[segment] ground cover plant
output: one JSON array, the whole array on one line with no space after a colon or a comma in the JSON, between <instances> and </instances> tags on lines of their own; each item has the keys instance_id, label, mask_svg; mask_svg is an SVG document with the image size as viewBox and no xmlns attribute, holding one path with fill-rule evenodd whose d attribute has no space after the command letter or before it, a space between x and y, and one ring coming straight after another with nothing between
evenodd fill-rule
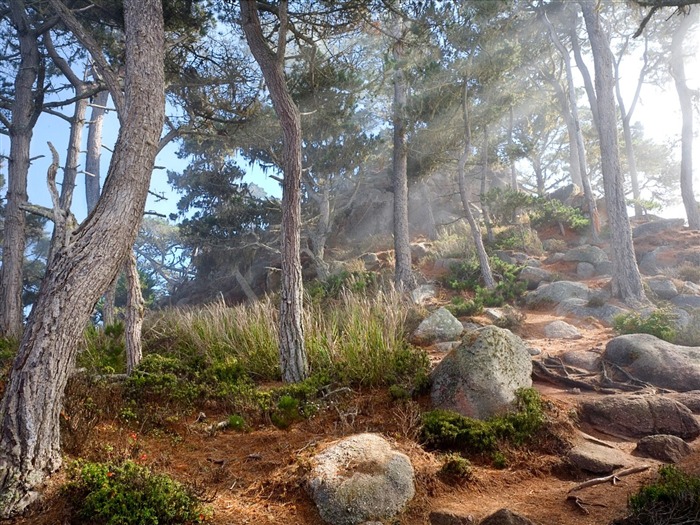
<instances>
[{"instance_id":1,"label":"ground cover plant","mask_svg":"<svg viewBox=\"0 0 700 525\"><path fill-rule=\"evenodd\" d=\"M613 329L619 334L629 334L640 333L653 335L666 341L674 342L676 338L677 332L673 324L676 318L674 313L666 309L657 309L648 314L641 314L637 312L632 312L616 316L613 321Z\"/></svg>"},{"instance_id":2,"label":"ground cover plant","mask_svg":"<svg viewBox=\"0 0 700 525\"><path fill-rule=\"evenodd\" d=\"M615 525L676 525L696 523L700 522L700 477L686 473L671 464L660 468L658 479L644 486L637 492L630 497L628 502L629 514L624 519L616 521Z\"/></svg>"}]
</instances>

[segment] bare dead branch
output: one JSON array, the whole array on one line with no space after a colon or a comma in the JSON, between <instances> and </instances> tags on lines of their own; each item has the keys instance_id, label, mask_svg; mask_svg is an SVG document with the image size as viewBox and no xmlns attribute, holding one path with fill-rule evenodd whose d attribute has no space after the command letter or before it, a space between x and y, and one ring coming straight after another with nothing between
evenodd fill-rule
<instances>
[{"instance_id":1,"label":"bare dead branch","mask_svg":"<svg viewBox=\"0 0 700 525\"><path fill-rule=\"evenodd\" d=\"M619 478L633 474L643 472L649 469L650 465L643 465L641 466L633 467L604 477L592 479L577 485L568 491L569 494L588 487L609 482L615 485L620 481Z\"/></svg>"}]
</instances>

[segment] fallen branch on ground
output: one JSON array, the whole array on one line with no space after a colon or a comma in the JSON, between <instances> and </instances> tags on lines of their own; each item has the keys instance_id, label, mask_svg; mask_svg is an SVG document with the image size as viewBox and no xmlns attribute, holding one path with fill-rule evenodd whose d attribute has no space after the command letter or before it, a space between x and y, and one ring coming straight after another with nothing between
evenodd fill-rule
<instances>
[{"instance_id":1,"label":"fallen branch on ground","mask_svg":"<svg viewBox=\"0 0 700 525\"><path fill-rule=\"evenodd\" d=\"M648 470L651 466L647 465L642 465L644 466L633 467L608 476L589 480L574 487L567 492L570 493L592 486L609 482L615 485L621 480L619 478Z\"/></svg>"}]
</instances>

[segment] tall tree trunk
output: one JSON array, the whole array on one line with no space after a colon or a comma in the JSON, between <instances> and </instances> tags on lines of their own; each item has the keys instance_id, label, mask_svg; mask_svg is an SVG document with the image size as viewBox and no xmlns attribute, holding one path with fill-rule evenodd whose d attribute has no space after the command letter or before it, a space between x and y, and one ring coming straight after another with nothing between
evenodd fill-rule
<instances>
[{"instance_id":1,"label":"tall tree trunk","mask_svg":"<svg viewBox=\"0 0 700 525\"><path fill-rule=\"evenodd\" d=\"M102 141L102 131L103 123L109 96L109 92L105 90L97 94L93 99L92 109L88 129L87 146L85 170L85 183L86 199L88 214L94 209L99 198L101 190L101 169L100 165Z\"/></svg>"},{"instance_id":2,"label":"tall tree trunk","mask_svg":"<svg viewBox=\"0 0 700 525\"><path fill-rule=\"evenodd\" d=\"M567 82L567 88L569 103L569 109L576 139L576 147L581 181L591 222L591 234L592 238L595 242L599 241L600 221L595 197L591 188L586 158L585 145L579 117L570 55L568 51L562 43L547 16L543 11L542 18L548 31L550 39L559 53L564 63Z\"/></svg>"},{"instance_id":3,"label":"tall tree trunk","mask_svg":"<svg viewBox=\"0 0 700 525\"><path fill-rule=\"evenodd\" d=\"M627 109L621 91L619 70L620 68L620 62L627 49L627 41L621 51L617 60L613 61L615 80L615 92L622 122L624 143L634 202L635 216L639 218L643 215L643 209L640 203L640 190L631 127L630 122L640 96L641 91L648 68L648 39L645 35L645 49L643 55L643 64L638 77L636 90L628 111Z\"/></svg>"},{"instance_id":4,"label":"tall tree trunk","mask_svg":"<svg viewBox=\"0 0 700 525\"><path fill-rule=\"evenodd\" d=\"M570 175L572 183L582 189L583 185L581 173L581 164L579 160L577 129L573 117L569 108L569 100L567 94L560 84L558 80L552 77L549 80L555 92L556 97L561 109L567 129L567 133L569 140L569 159Z\"/></svg>"},{"instance_id":5,"label":"tall tree trunk","mask_svg":"<svg viewBox=\"0 0 700 525\"><path fill-rule=\"evenodd\" d=\"M625 199L622 174L619 159L616 116L614 95L612 57L608 36L603 30L597 5L597 0L579 0L591 44L595 69L595 81L599 120L598 126L601 154L601 162L612 241L612 262L613 268L612 291L613 295L634 306L647 303L635 255Z\"/></svg>"},{"instance_id":6,"label":"tall tree trunk","mask_svg":"<svg viewBox=\"0 0 700 525\"><path fill-rule=\"evenodd\" d=\"M395 284L399 290L407 291L412 289L416 284L412 269L408 214L407 152L406 108L408 87L403 68L405 51L403 22L398 15L394 15L394 39L392 52L395 64L393 79L394 94L393 99L393 158L392 183L394 202L393 214L394 230L395 270Z\"/></svg>"},{"instance_id":7,"label":"tall tree trunk","mask_svg":"<svg viewBox=\"0 0 700 525\"><path fill-rule=\"evenodd\" d=\"M32 28L22 0L12 0L10 4L10 17L17 34L19 42L20 63L14 86L14 99L11 106L11 124L9 129L10 147L10 156L8 166L8 184L7 199L4 222L4 234L2 250L2 267L0 271L0 332L2 336L19 339L23 332L22 277L24 259L26 222L25 211L21 208L27 204L27 178L30 162L30 144L34 126L39 115L41 100L37 105L37 98L42 96L43 83L41 79L43 70L38 47L37 35ZM36 83L37 93L33 91Z\"/></svg>"},{"instance_id":8,"label":"tall tree trunk","mask_svg":"<svg viewBox=\"0 0 700 525\"><path fill-rule=\"evenodd\" d=\"M485 196L488 191L488 174L489 160L488 149L489 145L488 136L488 126L484 124L484 130L482 160L482 172L480 192L480 197L482 213L487 233L487 240L489 244L493 244L495 242L495 238L489 208L486 202Z\"/></svg>"},{"instance_id":9,"label":"tall tree trunk","mask_svg":"<svg viewBox=\"0 0 700 525\"><path fill-rule=\"evenodd\" d=\"M688 88L685 71L683 45L689 29L697 20L697 10L693 9L689 14L683 17L672 38L671 55L671 68L681 109L682 121L681 146L681 169L680 178L681 194L686 212L689 228L693 230L700 230L700 213L693 189L693 114L692 91Z\"/></svg>"},{"instance_id":10,"label":"tall tree trunk","mask_svg":"<svg viewBox=\"0 0 700 525\"><path fill-rule=\"evenodd\" d=\"M578 12L574 4L571 8L573 13L570 19L569 31L575 62L584 82L584 86L591 109L594 127L598 130L599 112L596 102L596 94L592 78L583 57L578 37Z\"/></svg>"},{"instance_id":11,"label":"tall tree trunk","mask_svg":"<svg viewBox=\"0 0 700 525\"><path fill-rule=\"evenodd\" d=\"M124 5L126 64L126 76L122 124L112 159L109 176L102 195L92 215L68 237L68 245L57 246L48 267L10 374L0 409L0 516L6 517L21 511L36 498L38 485L61 465L59 423L63 392L76 355L78 342L100 295L114 277L134 241L145 204L164 115L164 36L161 0L125 0ZM51 0L50 5L64 16L65 7L56 0Z\"/></svg>"},{"instance_id":12,"label":"tall tree trunk","mask_svg":"<svg viewBox=\"0 0 700 525\"><path fill-rule=\"evenodd\" d=\"M327 183L323 183L318 191L310 187L307 191L310 196L318 206L319 210L317 223L309 234L310 254L313 260L314 267L318 278L325 281L330 275L329 266L325 259L325 248L331 225L331 203L330 191Z\"/></svg>"},{"instance_id":13,"label":"tall tree trunk","mask_svg":"<svg viewBox=\"0 0 700 525\"><path fill-rule=\"evenodd\" d=\"M136 257L132 249L126 259L124 270L126 277L127 294L125 326L126 324L125 337L125 346L127 362L126 365L127 374L131 374L136 367L140 364L143 354L141 332L145 314L145 302L141 290L141 284L138 270Z\"/></svg>"},{"instance_id":14,"label":"tall tree trunk","mask_svg":"<svg viewBox=\"0 0 700 525\"><path fill-rule=\"evenodd\" d=\"M514 129L514 113L512 104L509 109L509 133L508 138L509 154L509 158L511 181L511 189L518 192L519 188L517 177L516 166L514 158L514 143L513 139Z\"/></svg>"},{"instance_id":15,"label":"tall tree trunk","mask_svg":"<svg viewBox=\"0 0 700 525\"><path fill-rule=\"evenodd\" d=\"M468 81L465 79L462 100L462 114L464 122L465 136L464 148L458 162L458 183L460 196L464 213L470 228L475 246L480 265L480 272L486 288L491 289L495 288L496 284L491 270L488 255L485 248L480 228L472 213L469 201L469 190L466 178L466 172L465 167L470 155L471 147L471 125L469 107Z\"/></svg>"},{"instance_id":16,"label":"tall tree trunk","mask_svg":"<svg viewBox=\"0 0 700 525\"><path fill-rule=\"evenodd\" d=\"M248 0L240 0L241 22L250 50L261 69L276 113L281 125L283 137L282 167L284 172L282 206L282 230L281 247L282 269L280 320L280 361L283 380L289 383L302 381L310 375L305 347L302 319L303 315L303 288L300 255L301 204L301 176L302 172L301 143L302 139L300 113L288 90L284 70L287 24L287 4L285 0L280 1L278 10L279 21L277 53L273 52L265 41L255 3Z\"/></svg>"}]
</instances>

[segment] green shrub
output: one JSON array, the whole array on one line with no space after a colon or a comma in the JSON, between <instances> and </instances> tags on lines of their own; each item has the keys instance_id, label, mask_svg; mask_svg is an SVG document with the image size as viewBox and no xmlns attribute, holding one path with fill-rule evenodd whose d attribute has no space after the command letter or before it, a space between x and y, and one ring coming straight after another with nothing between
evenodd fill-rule
<instances>
[{"instance_id":1,"label":"green shrub","mask_svg":"<svg viewBox=\"0 0 700 525\"><path fill-rule=\"evenodd\" d=\"M74 510L75 522L102 525L131 525L190 524L203 522L208 514L192 491L165 475L154 474L147 468L130 461L119 464L94 463L80 461L68 466L68 482L64 489L64 493Z\"/></svg>"},{"instance_id":2,"label":"green shrub","mask_svg":"<svg viewBox=\"0 0 700 525\"><path fill-rule=\"evenodd\" d=\"M286 429L293 423L303 418L302 417L299 411L299 400L289 395L283 395L278 401L276 410L272 413L271 418L272 423L277 427L281 429Z\"/></svg>"},{"instance_id":3,"label":"green shrub","mask_svg":"<svg viewBox=\"0 0 700 525\"><path fill-rule=\"evenodd\" d=\"M89 372L97 374L125 373L126 360L123 323L116 323L102 328L95 326L90 326L85 330L83 340L83 347L77 358L77 366L86 368Z\"/></svg>"},{"instance_id":4,"label":"green shrub","mask_svg":"<svg viewBox=\"0 0 700 525\"><path fill-rule=\"evenodd\" d=\"M317 280L312 282L308 288L309 294L314 300L338 299L343 293L347 292L361 294L377 291L379 282L377 273L369 271L350 271L344 270L336 274L330 276L324 281Z\"/></svg>"},{"instance_id":5,"label":"green shrub","mask_svg":"<svg viewBox=\"0 0 700 525\"><path fill-rule=\"evenodd\" d=\"M530 440L541 427L545 420L539 395L535 389L520 389L516 394L516 412L509 413L486 420L479 420L463 416L455 412L443 410L434 410L424 414L422 429L422 438L428 446L439 449L458 450L475 453L492 452L496 450L500 442L505 441L517 445L521 445Z\"/></svg>"},{"instance_id":6,"label":"green shrub","mask_svg":"<svg viewBox=\"0 0 700 525\"><path fill-rule=\"evenodd\" d=\"M639 333L650 334L666 341L673 342L676 335L676 331L673 324L676 316L670 311L662 309L657 309L648 315L644 315L634 312L626 314L620 314L613 319L613 329L619 334L628 334Z\"/></svg>"},{"instance_id":7,"label":"green shrub","mask_svg":"<svg viewBox=\"0 0 700 525\"><path fill-rule=\"evenodd\" d=\"M441 467L438 474L443 480L451 484L465 483L474 479L474 475L471 463L470 461L459 454L455 453L450 453L445 456Z\"/></svg>"},{"instance_id":8,"label":"green shrub","mask_svg":"<svg viewBox=\"0 0 700 525\"><path fill-rule=\"evenodd\" d=\"M234 414L228 417L228 426L234 430L242 432L248 429L247 424L245 419L242 415Z\"/></svg>"},{"instance_id":9,"label":"green shrub","mask_svg":"<svg viewBox=\"0 0 700 525\"><path fill-rule=\"evenodd\" d=\"M616 523L620 525L651 525L697 523L700 518L700 477L684 473L674 466L669 465L659 468L659 476L657 480L639 489L637 493L629 497L628 503L629 515Z\"/></svg>"}]
</instances>

